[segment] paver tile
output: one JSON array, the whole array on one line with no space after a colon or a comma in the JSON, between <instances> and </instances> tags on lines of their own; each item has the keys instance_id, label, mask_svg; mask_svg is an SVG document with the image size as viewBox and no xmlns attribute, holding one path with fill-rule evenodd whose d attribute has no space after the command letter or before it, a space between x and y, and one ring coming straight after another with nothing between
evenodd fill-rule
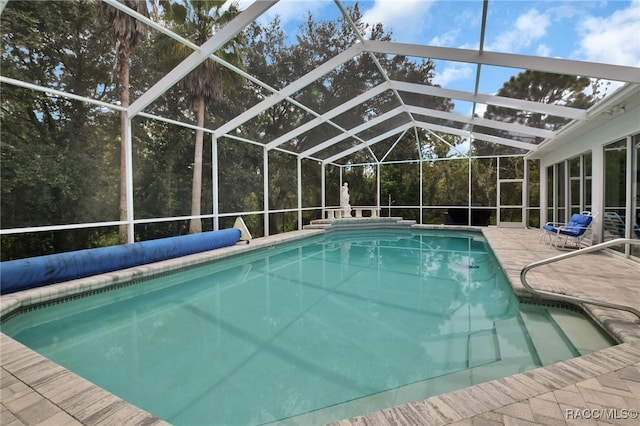
<instances>
[{"instance_id":1,"label":"paver tile","mask_svg":"<svg viewBox=\"0 0 640 426\"><path fill-rule=\"evenodd\" d=\"M586 403L593 403L613 407L622 407L625 405L624 398L620 396L609 393L605 391L600 391L589 388L582 387L578 383L578 387Z\"/></svg>"},{"instance_id":2,"label":"paver tile","mask_svg":"<svg viewBox=\"0 0 640 426\"><path fill-rule=\"evenodd\" d=\"M426 424L449 424L461 418L461 416L445 404L440 401L433 400L432 398L422 401L416 401L410 404L413 409L419 412L422 417L426 419Z\"/></svg>"},{"instance_id":3,"label":"paver tile","mask_svg":"<svg viewBox=\"0 0 640 426\"><path fill-rule=\"evenodd\" d=\"M45 421L60 412L59 408L49 401L38 395L39 397L34 403L22 409L15 412L17 417L27 424L34 425Z\"/></svg>"},{"instance_id":4,"label":"paver tile","mask_svg":"<svg viewBox=\"0 0 640 426\"><path fill-rule=\"evenodd\" d=\"M488 417L484 414L482 414L471 418L471 425L474 426L501 426L502 424L502 417L501 415L499 420L493 419L495 418Z\"/></svg>"},{"instance_id":5,"label":"paver tile","mask_svg":"<svg viewBox=\"0 0 640 426\"><path fill-rule=\"evenodd\" d=\"M505 415L504 417L503 415L503 421L505 426L539 426L539 424L532 421L523 420L523 419L515 417L513 417Z\"/></svg>"},{"instance_id":6,"label":"paver tile","mask_svg":"<svg viewBox=\"0 0 640 426\"><path fill-rule=\"evenodd\" d=\"M640 366L637 365L625 367L618 371L617 373L620 378L626 381L632 381L640 383Z\"/></svg>"},{"instance_id":7,"label":"paver tile","mask_svg":"<svg viewBox=\"0 0 640 426\"><path fill-rule=\"evenodd\" d=\"M56 414L41 422L34 425L37 426L82 426L82 423L81 423L72 417L68 414L62 411L58 411Z\"/></svg>"},{"instance_id":8,"label":"paver tile","mask_svg":"<svg viewBox=\"0 0 640 426\"><path fill-rule=\"evenodd\" d=\"M585 405L586 403L582 397L581 393L580 393L575 385L567 387L554 391L555 397L558 403L574 407L580 407Z\"/></svg>"},{"instance_id":9,"label":"paver tile","mask_svg":"<svg viewBox=\"0 0 640 426\"><path fill-rule=\"evenodd\" d=\"M546 417L560 419L564 417L562 412L559 407L558 403L553 396L553 393L548 393L547 396L552 396L554 400L550 401L550 400L546 398L540 397L533 398L529 400L529 405L531 406L531 410L534 416L534 419L536 419L538 415L542 415Z\"/></svg>"},{"instance_id":10,"label":"paver tile","mask_svg":"<svg viewBox=\"0 0 640 426\"><path fill-rule=\"evenodd\" d=\"M511 417L527 421L533 422L534 418L532 410L530 405L527 400L523 402L519 402L502 407L495 410L497 412L505 415Z\"/></svg>"},{"instance_id":11,"label":"paver tile","mask_svg":"<svg viewBox=\"0 0 640 426\"><path fill-rule=\"evenodd\" d=\"M7 425L20 426L24 425L12 412L3 405L2 404L0 412L0 425L5 426Z\"/></svg>"},{"instance_id":12,"label":"paver tile","mask_svg":"<svg viewBox=\"0 0 640 426\"><path fill-rule=\"evenodd\" d=\"M634 395L635 397L640 399L640 384L639 382L631 381L626 381L627 386Z\"/></svg>"},{"instance_id":13,"label":"paver tile","mask_svg":"<svg viewBox=\"0 0 640 426\"><path fill-rule=\"evenodd\" d=\"M539 425L550 426L566 426L566 421L565 423L564 419L560 419L555 417L548 417L542 414L534 414L535 422L535 423Z\"/></svg>"}]
</instances>

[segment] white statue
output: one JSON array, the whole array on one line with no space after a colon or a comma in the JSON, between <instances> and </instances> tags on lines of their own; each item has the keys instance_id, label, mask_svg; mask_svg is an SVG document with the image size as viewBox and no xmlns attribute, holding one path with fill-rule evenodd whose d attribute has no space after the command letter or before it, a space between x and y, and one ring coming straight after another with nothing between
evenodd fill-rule
<instances>
[{"instance_id":1,"label":"white statue","mask_svg":"<svg viewBox=\"0 0 640 426\"><path fill-rule=\"evenodd\" d=\"M343 211L343 217L351 218L351 207L349 203L350 202L350 198L348 188L348 183L345 182L342 187L341 192L341 207Z\"/></svg>"}]
</instances>

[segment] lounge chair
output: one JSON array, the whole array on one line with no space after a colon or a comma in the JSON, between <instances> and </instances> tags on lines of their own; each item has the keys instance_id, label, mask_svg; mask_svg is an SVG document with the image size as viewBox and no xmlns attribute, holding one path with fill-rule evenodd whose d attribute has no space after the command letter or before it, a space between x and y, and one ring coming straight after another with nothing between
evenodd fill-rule
<instances>
[{"instance_id":1,"label":"lounge chair","mask_svg":"<svg viewBox=\"0 0 640 426\"><path fill-rule=\"evenodd\" d=\"M603 223L605 232L609 234L612 238L619 238L624 237L625 233L625 224L623 220L617 213L613 212L604 212Z\"/></svg>"},{"instance_id":2,"label":"lounge chair","mask_svg":"<svg viewBox=\"0 0 640 426\"><path fill-rule=\"evenodd\" d=\"M605 238L609 237L614 238L625 238L625 230L626 226L625 221L623 216L621 216L614 212L605 212L603 218L605 234ZM634 224L633 234L638 238L640 238L640 225Z\"/></svg>"},{"instance_id":3,"label":"lounge chair","mask_svg":"<svg viewBox=\"0 0 640 426\"><path fill-rule=\"evenodd\" d=\"M576 248L580 249L584 238L587 231L591 229L591 226L595 217L591 212L586 211L572 215L570 221L565 224L553 222L548 222L543 226L540 241L543 241L545 237L549 237L549 243L557 248L565 248L569 242L575 243Z\"/></svg>"}]
</instances>

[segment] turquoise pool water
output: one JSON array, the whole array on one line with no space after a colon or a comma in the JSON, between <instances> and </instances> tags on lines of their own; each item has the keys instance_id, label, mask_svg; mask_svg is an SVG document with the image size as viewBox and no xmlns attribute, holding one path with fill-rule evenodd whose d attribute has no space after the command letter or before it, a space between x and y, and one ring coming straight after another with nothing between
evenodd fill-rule
<instances>
[{"instance_id":1,"label":"turquoise pool water","mask_svg":"<svg viewBox=\"0 0 640 426\"><path fill-rule=\"evenodd\" d=\"M271 423L321 424L519 372L610 345L594 328L585 335L586 320L572 311L519 304L481 234L377 230L373 231L343 231L257 251L116 290L20 314L3 325L2 331L47 357L130 402L176 425L249 425Z\"/></svg>"}]
</instances>

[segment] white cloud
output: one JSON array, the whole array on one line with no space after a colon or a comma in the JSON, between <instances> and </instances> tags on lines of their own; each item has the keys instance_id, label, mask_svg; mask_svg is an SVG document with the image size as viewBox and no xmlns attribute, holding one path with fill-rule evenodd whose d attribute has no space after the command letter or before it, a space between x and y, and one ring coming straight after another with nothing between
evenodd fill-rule
<instances>
[{"instance_id":1,"label":"white cloud","mask_svg":"<svg viewBox=\"0 0 640 426\"><path fill-rule=\"evenodd\" d=\"M575 56L583 60L629 66L640 66L640 1L636 0L626 9L616 11L610 17L586 17L577 28L580 35L579 48Z\"/></svg>"},{"instance_id":2,"label":"white cloud","mask_svg":"<svg viewBox=\"0 0 640 426\"><path fill-rule=\"evenodd\" d=\"M546 12L554 17L554 20L558 21L576 19L580 19L580 16L584 14L585 8L575 7L578 5L574 2L570 1L562 1L553 3L553 7L548 8Z\"/></svg>"},{"instance_id":3,"label":"white cloud","mask_svg":"<svg viewBox=\"0 0 640 426\"><path fill-rule=\"evenodd\" d=\"M539 56L546 57L550 57L552 49L548 46L544 44L539 44L536 50L536 55Z\"/></svg>"},{"instance_id":4,"label":"white cloud","mask_svg":"<svg viewBox=\"0 0 640 426\"><path fill-rule=\"evenodd\" d=\"M414 42L419 41L422 30L425 26L425 21L428 17L430 8L434 0L397 0L393 1L385 0L375 0L373 6L369 9L363 12L363 20L368 23L375 24L382 22L386 30L392 30L395 39L405 42Z\"/></svg>"},{"instance_id":5,"label":"white cloud","mask_svg":"<svg viewBox=\"0 0 640 426\"><path fill-rule=\"evenodd\" d=\"M486 50L513 53L517 52L529 46L535 41L545 36L551 21L548 15L539 13L536 9L532 9L517 18L513 27L498 34L494 42L486 46Z\"/></svg>"},{"instance_id":6,"label":"white cloud","mask_svg":"<svg viewBox=\"0 0 640 426\"><path fill-rule=\"evenodd\" d=\"M460 32L460 28L455 28L450 31L444 33L434 37L426 43L429 45L438 46L445 46L452 47L457 39Z\"/></svg>"},{"instance_id":7,"label":"white cloud","mask_svg":"<svg viewBox=\"0 0 640 426\"><path fill-rule=\"evenodd\" d=\"M433 83L439 85L443 87L447 87L450 82L460 80L465 80L472 76L474 72L474 68L470 65L466 64L459 64L461 65L446 67L441 71L437 72L433 79Z\"/></svg>"}]
</instances>

